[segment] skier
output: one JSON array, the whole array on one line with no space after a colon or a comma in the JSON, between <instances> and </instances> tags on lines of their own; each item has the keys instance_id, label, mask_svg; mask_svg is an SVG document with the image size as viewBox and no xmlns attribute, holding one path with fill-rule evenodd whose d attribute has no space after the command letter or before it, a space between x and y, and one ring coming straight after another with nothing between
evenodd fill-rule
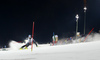
<instances>
[{"instance_id":1,"label":"skier","mask_svg":"<svg viewBox=\"0 0 100 60\"><path fill-rule=\"evenodd\" d=\"M32 40L33 40L33 44L34 42L37 48L38 46L35 40L30 37L32 36L30 34L28 37L28 42L19 49L22 50L25 46L25 49L29 49L27 48L30 44L31 46Z\"/></svg>"}]
</instances>

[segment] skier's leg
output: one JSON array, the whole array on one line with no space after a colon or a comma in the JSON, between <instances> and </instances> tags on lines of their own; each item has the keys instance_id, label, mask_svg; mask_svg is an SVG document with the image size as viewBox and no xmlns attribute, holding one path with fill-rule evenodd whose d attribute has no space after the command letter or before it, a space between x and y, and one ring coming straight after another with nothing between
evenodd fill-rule
<instances>
[{"instance_id":1,"label":"skier's leg","mask_svg":"<svg viewBox=\"0 0 100 60\"><path fill-rule=\"evenodd\" d=\"M33 44L34 42L37 48L38 46L35 40L33 40Z\"/></svg>"},{"instance_id":2,"label":"skier's leg","mask_svg":"<svg viewBox=\"0 0 100 60\"><path fill-rule=\"evenodd\" d=\"M28 43L27 42L26 47L27 47L32 44Z\"/></svg>"},{"instance_id":3,"label":"skier's leg","mask_svg":"<svg viewBox=\"0 0 100 60\"><path fill-rule=\"evenodd\" d=\"M24 45L20 48L23 48L27 45Z\"/></svg>"},{"instance_id":4,"label":"skier's leg","mask_svg":"<svg viewBox=\"0 0 100 60\"><path fill-rule=\"evenodd\" d=\"M27 47L31 44L27 43L25 46L25 49L29 49Z\"/></svg>"},{"instance_id":5,"label":"skier's leg","mask_svg":"<svg viewBox=\"0 0 100 60\"><path fill-rule=\"evenodd\" d=\"M27 44L22 46L20 49L23 49L25 47L26 50L27 48L30 44L28 42Z\"/></svg>"}]
</instances>

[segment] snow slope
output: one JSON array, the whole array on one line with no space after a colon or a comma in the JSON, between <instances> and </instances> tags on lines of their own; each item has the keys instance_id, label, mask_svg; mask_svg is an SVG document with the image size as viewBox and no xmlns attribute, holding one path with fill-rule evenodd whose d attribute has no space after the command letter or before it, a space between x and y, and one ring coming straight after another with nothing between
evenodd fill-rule
<instances>
[{"instance_id":1,"label":"snow slope","mask_svg":"<svg viewBox=\"0 0 100 60\"><path fill-rule=\"evenodd\" d=\"M47 45L49 44L39 45L41 47L34 47L32 53L30 49L26 50L14 50L4 51L0 51L0 60L100 60L100 46L99 48L100 44L100 40L98 38L98 40L90 42L80 43L71 44L63 45L51 46Z\"/></svg>"}]
</instances>

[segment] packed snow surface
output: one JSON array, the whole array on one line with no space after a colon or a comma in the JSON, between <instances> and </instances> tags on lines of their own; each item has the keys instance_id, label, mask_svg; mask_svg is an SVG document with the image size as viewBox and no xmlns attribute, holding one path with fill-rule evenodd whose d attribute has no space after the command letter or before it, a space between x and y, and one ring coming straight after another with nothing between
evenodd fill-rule
<instances>
[{"instance_id":1,"label":"packed snow surface","mask_svg":"<svg viewBox=\"0 0 100 60\"><path fill-rule=\"evenodd\" d=\"M6 51L0 51L0 60L100 60L100 46L99 48L100 44L100 39L95 40L97 39L93 40L95 41L87 42L77 43L71 44L61 45L51 46L48 44L43 44L38 46L40 47L35 47L35 44L32 52L30 48L30 46L28 50L19 50L16 48L14 47L19 46L21 45L16 43L16 41L14 45L12 44L10 44L14 46L8 49L10 50ZM99 38L100 36L98 37L96 38Z\"/></svg>"}]
</instances>

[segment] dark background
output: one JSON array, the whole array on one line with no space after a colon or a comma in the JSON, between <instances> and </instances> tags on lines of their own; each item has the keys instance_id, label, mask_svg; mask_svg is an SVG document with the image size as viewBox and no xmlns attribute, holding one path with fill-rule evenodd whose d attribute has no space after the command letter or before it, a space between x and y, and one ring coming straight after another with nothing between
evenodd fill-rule
<instances>
[{"instance_id":1,"label":"dark background","mask_svg":"<svg viewBox=\"0 0 100 60\"><path fill-rule=\"evenodd\" d=\"M2 46L7 45L10 40L21 41L22 41L30 34L32 34L32 26L33 20L35 23L34 39L39 43L45 43L50 42L52 41L52 37L54 31L59 37L60 38L73 36L75 35L76 21L75 15L78 14L79 14L79 30L83 35L84 21L84 13L83 9L84 5L84 1L82 0L8 0L10 1L2 0L4 1L0 1L0 46ZM98 0L87 0L87 7L86 30L87 35L91 29L94 28L94 31L97 32L100 28L100 1Z\"/></svg>"}]
</instances>

